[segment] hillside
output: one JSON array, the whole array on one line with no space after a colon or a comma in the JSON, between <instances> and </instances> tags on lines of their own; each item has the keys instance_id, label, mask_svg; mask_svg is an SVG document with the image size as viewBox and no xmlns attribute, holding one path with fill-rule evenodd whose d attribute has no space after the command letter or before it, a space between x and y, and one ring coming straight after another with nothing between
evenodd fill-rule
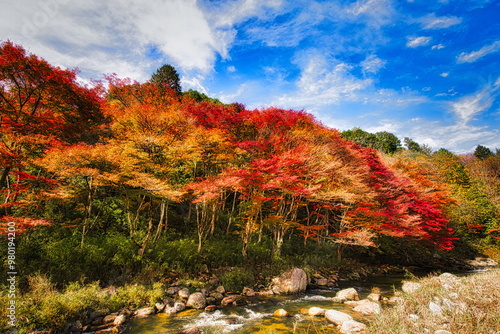
<instances>
[{"instance_id":1,"label":"hillside","mask_svg":"<svg viewBox=\"0 0 500 334\"><path fill-rule=\"evenodd\" d=\"M389 150L352 139L336 130L325 126L304 111L276 109L248 110L241 103L226 104L195 91L182 92L161 78L142 83L110 77L107 83L88 88L78 83L75 72L54 67L18 46L6 41L0 49L1 117L0 159L2 168L0 183L0 216L4 233L15 224L16 264L24 270L18 286L25 289L29 275L45 274L59 286L76 281L100 281L102 285L157 281L169 275L209 275L215 270L230 271L230 267L241 267L250 283L269 272L294 265L307 266L315 270L340 266L345 258L374 263L432 267L437 259L475 256L479 251L494 256L498 249L499 174L500 154L491 152L480 156L457 156L444 149L434 152L422 149L417 143Z\"/></svg>"}]
</instances>

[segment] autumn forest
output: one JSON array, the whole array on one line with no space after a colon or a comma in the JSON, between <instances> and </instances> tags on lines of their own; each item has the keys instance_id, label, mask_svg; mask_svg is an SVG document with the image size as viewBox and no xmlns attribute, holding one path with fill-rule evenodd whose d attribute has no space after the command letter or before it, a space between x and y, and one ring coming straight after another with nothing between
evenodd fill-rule
<instances>
[{"instance_id":1,"label":"autumn forest","mask_svg":"<svg viewBox=\"0 0 500 334\"><path fill-rule=\"evenodd\" d=\"M177 71L170 65L163 66L147 81L142 83L109 75L106 81L85 85L78 82L77 71L58 68L10 41L0 45L0 217L2 233L6 234L9 221L16 223L17 265L24 270L19 283L21 289L30 275L43 274L60 286L75 281L89 282L100 281L102 285L155 281L170 273L192 275L213 270L238 267L249 273L299 266L314 268L338 266L355 260L360 263L429 266L437 259L461 259L483 254L492 256L500 250L500 152L480 145L470 154L456 155L445 148L433 150L408 138L400 139L388 132L369 133L359 128L341 132L324 125L307 112L273 108L250 110L240 103L226 104L194 90L182 91Z\"/></svg>"}]
</instances>

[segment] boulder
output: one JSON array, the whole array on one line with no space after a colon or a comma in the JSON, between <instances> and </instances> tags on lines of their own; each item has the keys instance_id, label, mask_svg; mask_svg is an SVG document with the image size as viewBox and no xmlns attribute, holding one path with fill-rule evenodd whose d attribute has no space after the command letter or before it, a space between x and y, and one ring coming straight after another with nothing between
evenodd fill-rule
<instances>
[{"instance_id":1,"label":"boulder","mask_svg":"<svg viewBox=\"0 0 500 334\"><path fill-rule=\"evenodd\" d=\"M448 290L452 290L454 285L455 286L460 283L460 278L450 273L444 273L440 275L431 279L436 280L442 285L442 286Z\"/></svg>"},{"instance_id":2,"label":"boulder","mask_svg":"<svg viewBox=\"0 0 500 334\"><path fill-rule=\"evenodd\" d=\"M430 302L429 305L429 309L434 315L438 316L442 315L443 310L442 309L439 305L433 302Z\"/></svg>"},{"instance_id":3,"label":"boulder","mask_svg":"<svg viewBox=\"0 0 500 334\"><path fill-rule=\"evenodd\" d=\"M103 323L109 323L114 322L118 315L118 313L111 313L113 314L106 315L103 319Z\"/></svg>"},{"instance_id":4,"label":"boulder","mask_svg":"<svg viewBox=\"0 0 500 334\"><path fill-rule=\"evenodd\" d=\"M216 292L214 293L212 293L211 296L212 297L218 302L222 301L224 298L223 294Z\"/></svg>"},{"instance_id":5,"label":"boulder","mask_svg":"<svg viewBox=\"0 0 500 334\"><path fill-rule=\"evenodd\" d=\"M157 312L162 312L165 308L166 305L163 303L155 303L155 308Z\"/></svg>"},{"instance_id":6,"label":"boulder","mask_svg":"<svg viewBox=\"0 0 500 334\"><path fill-rule=\"evenodd\" d=\"M166 292L166 294L172 296L176 295L179 291L180 289L177 287L169 287Z\"/></svg>"},{"instance_id":7,"label":"boulder","mask_svg":"<svg viewBox=\"0 0 500 334\"><path fill-rule=\"evenodd\" d=\"M325 313L325 317L328 321L337 325L342 325L343 322L354 320L352 316L346 313L340 311L334 310L327 310Z\"/></svg>"},{"instance_id":8,"label":"boulder","mask_svg":"<svg viewBox=\"0 0 500 334\"><path fill-rule=\"evenodd\" d=\"M367 329L366 325L360 322L353 320L350 320L343 322L340 327L339 330L342 334L350 334L361 333L365 333Z\"/></svg>"},{"instance_id":9,"label":"boulder","mask_svg":"<svg viewBox=\"0 0 500 334\"><path fill-rule=\"evenodd\" d=\"M360 313L364 315L370 315L379 314L381 310L380 304L373 302L369 300L364 300L364 302L360 304L353 308L353 310Z\"/></svg>"},{"instance_id":10,"label":"boulder","mask_svg":"<svg viewBox=\"0 0 500 334\"><path fill-rule=\"evenodd\" d=\"M373 301L378 301L382 300L382 297L380 293L372 293L366 297L368 298L366 299Z\"/></svg>"},{"instance_id":11,"label":"boulder","mask_svg":"<svg viewBox=\"0 0 500 334\"><path fill-rule=\"evenodd\" d=\"M326 311L327 310L317 307L312 307L308 309L308 314L312 316L324 316Z\"/></svg>"},{"instance_id":12,"label":"boulder","mask_svg":"<svg viewBox=\"0 0 500 334\"><path fill-rule=\"evenodd\" d=\"M186 305L182 302L178 301L179 302L175 302L173 308L174 308L176 312L180 312L186 309Z\"/></svg>"},{"instance_id":13,"label":"boulder","mask_svg":"<svg viewBox=\"0 0 500 334\"><path fill-rule=\"evenodd\" d=\"M174 307L169 307L167 306L164 310L165 313L168 314L174 314L178 312Z\"/></svg>"},{"instance_id":14,"label":"boulder","mask_svg":"<svg viewBox=\"0 0 500 334\"><path fill-rule=\"evenodd\" d=\"M204 311L207 312L213 312L217 309L216 305L210 305L206 307L205 307Z\"/></svg>"},{"instance_id":15,"label":"boulder","mask_svg":"<svg viewBox=\"0 0 500 334\"><path fill-rule=\"evenodd\" d=\"M204 309L206 306L206 300L205 295L201 292L195 292L189 296L188 300L186 304L187 307L191 307L197 309Z\"/></svg>"},{"instance_id":16,"label":"boulder","mask_svg":"<svg viewBox=\"0 0 500 334\"><path fill-rule=\"evenodd\" d=\"M282 309L280 309L276 310L273 314L274 316L279 317L288 317L289 315L289 314L286 310Z\"/></svg>"},{"instance_id":17,"label":"boulder","mask_svg":"<svg viewBox=\"0 0 500 334\"><path fill-rule=\"evenodd\" d=\"M144 307L139 309L134 312L134 316L140 318L144 318L154 314L154 308L152 307Z\"/></svg>"},{"instance_id":18,"label":"boulder","mask_svg":"<svg viewBox=\"0 0 500 334\"><path fill-rule=\"evenodd\" d=\"M419 289L422 285L421 283L416 282L404 281L402 287L402 291L408 294L412 294Z\"/></svg>"},{"instance_id":19,"label":"boulder","mask_svg":"<svg viewBox=\"0 0 500 334\"><path fill-rule=\"evenodd\" d=\"M308 278L306 273L304 270L297 268L288 271L284 273L279 277L273 279L274 286L273 289L274 293L279 294L296 294L305 292L307 287L308 282Z\"/></svg>"},{"instance_id":20,"label":"boulder","mask_svg":"<svg viewBox=\"0 0 500 334\"><path fill-rule=\"evenodd\" d=\"M469 264L475 267L481 267L494 266L498 266L498 263L494 260L490 258L487 258L477 257L473 260L468 260Z\"/></svg>"},{"instance_id":21,"label":"boulder","mask_svg":"<svg viewBox=\"0 0 500 334\"><path fill-rule=\"evenodd\" d=\"M313 281L315 285L320 286L327 286L328 282L329 283L328 279L318 274L315 274L313 278Z\"/></svg>"},{"instance_id":22,"label":"boulder","mask_svg":"<svg viewBox=\"0 0 500 334\"><path fill-rule=\"evenodd\" d=\"M216 292L221 294L225 294L226 292L225 288L223 287L225 286L219 286L216 288Z\"/></svg>"},{"instance_id":23,"label":"boulder","mask_svg":"<svg viewBox=\"0 0 500 334\"><path fill-rule=\"evenodd\" d=\"M119 326L123 325L126 321L126 316L123 314L118 315L114 320L113 323L115 326Z\"/></svg>"},{"instance_id":24,"label":"boulder","mask_svg":"<svg viewBox=\"0 0 500 334\"><path fill-rule=\"evenodd\" d=\"M223 299L222 298L221 305L223 306L227 306L232 304L239 298L241 298L241 296L237 295L232 295L228 296Z\"/></svg>"},{"instance_id":25,"label":"boulder","mask_svg":"<svg viewBox=\"0 0 500 334\"><path fill-rule=\"evenodd\" d=\"M243 287L245 288L243 289L242 294L248 297L253 297L257 294L256 293L253 289L247 287Z\"/></svg>"},{"instance_id":26,"label":"boulder","mask_svg":"<svg viewBox=\"0 0 500 334\"><path fill-rule=\"evenodd\" d=\"M336 295L333 299L334 302L344 302L347 300L359 300L359 296L357 291L353 288L349 288L345 289L338 291Z\"/></svg>"},{"instance_id":27,"label":"boulder","mask_svg":"<svg viewBox=\"0 0 500 334\"><path fill-rule=\"evenodd\" d=\"M190 295L189 289L185 288L181 289L178 292L179 297L183 298L184 299L188 299Z\"/></svg>"}]
</instances>

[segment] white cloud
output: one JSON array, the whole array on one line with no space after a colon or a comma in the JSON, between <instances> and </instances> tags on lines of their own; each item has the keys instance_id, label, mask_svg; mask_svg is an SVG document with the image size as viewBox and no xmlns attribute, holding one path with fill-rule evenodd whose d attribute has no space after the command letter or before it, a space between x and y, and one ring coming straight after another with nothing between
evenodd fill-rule
<instances>
[{"instance_id":1,"label":"white cloud","mask_svg":"<svg viewBox=\"0 0 500 334\"><path fill-rule=\"evenodd\" d=\"M394 11L392 3L390 0L358 0L347 9L347 12L352 14L355 18L363 17L368 18L368 25L375 27L379 27L391 22L392 18L394 15Z\"/></svg>"},{"instance_id":2,"label":"white cloud","mask_svg":"<svg viewBox=\"0 0 500 334\"><path fill-rule=\"evenodd\" d=\"M348 72L353 68L349 65L339 61L333 63L320 54L311 54L309 53L298 60L302 69L301 75L297 85L297 90L288 94L283 95L278 98L273 105L278 105L290 108L292 107L301 109L307 107L310 109L318 109L315 107L332 104L337 104L342 101L357 99L357 93L372 85L372 80L368 79L359 79Z\"/></svg>"},{"instance_id":3,"label":"white cloud","mask_svg":"<svg viewBox=\"0 0 500 334\"><path fill-rule=\"evenodd\" d=\"M434 50L439 50L444 48L446 47L442 44L436 44L438 45L433 45L431 48Z\"/></svg>"},{"instance_id":4,"label":"white cloud","mask_svg":"<svg viewBox=\"0 0 500 334\"><path fill-rule=\"evenodd\" d=\"M498 146L498 138L500 135L500 131L483 126L473 126L469 124L459 123L444 125L440 122L423 120L415 124L406 124L403 128L405 133L417 142L428 145L434 149L445 148L458 154L472 152L478 143L492 147Z\"/></svg>"},{"instance_id":5,"label":"white cloud","mask_svg":"<svg viewBox=\"0 0 500 334\"><path fill-rule=\"evenodd\" d=\"M441 29L448 28L455 25L462 23L462 18L457 17L453 16L446 16L438 17L433 13L425 16L417 20L421 23L423 29Z\"/></svg>"},{"instance_id":6,"label":"white cloud","mask_svg":"<svg viewBox=\"0 0 500 334\"><path fill-rule=\"evenodd\" d=\"M379 70L385 67L386 61L383 60L379 58L375 55L370 55L366 57L366 59L361 62L360 65L364 74L371 73L375 73L379 72Z\"/></svg>"},{"instance_id":7,"label":"white cloud","mask_svg":"<svg viewBox=\"0 0 500 334\"><path fill-rule=\"evenodd\" d=\"M85 72L81 75L96 77L112 71L120 76L130 76L134 79L145 80L155 68L166 62L176 66L182 75L206 74L211 71L218 56L226 60L236 34L233 25L252 16L259 15L270 7L279 7L281 0L266 1L262 0L244 0L223 3L227 10L221 12L218 8L201 8L201 3L196 0L153 0L146 4L132 0L113 0L105 1L93 0L69 2L68 0L24 0L14 1L3 7L0 17L0 39L9 39L24 46L30 51L46 59L53 64L68 67L78 66ZM158 52L156 61L149 60L147 53L152 47Z\"/></svg>"},{"instance_id":8,"label":"white cloud","mask_svg":"<svg viewBox=\"0 0 500 334\"><path fill-rule=\"evenodd\" d=\"M495 41L495 42L489 45L485 46L478 50L469 53L463 52L457 57L457 63L469 63L474 62L483 57L489 54L499 52L500 50L500 41Z\"/></svg>"},{"instance_id":9,"label":"white cloud","mask_svg":"<svg viewBox=\"0 0 500 334\"><path fill-rule=\"evenodd\" d=\"M427 45L431 41L431 37L423 36L419 36L421 37L407 37L408 40L406 44L407 47L414 48Z\"/></svg>"},{"instance_id":10,"label":"white cloud","mask_svg":"<svg viewBox=\"0 0 500 334\"><path fill-rule=\"evenodd\" d=\"M277 10L283 6L284 0L238 0L234 1L220 2L219 7L210 7L205 4L205 8L214 24L219 27L225 27L232 28L237 23L242 22L251 17L265 18L268 15L274 15L273 10Z\"/></svg>"},{"instance_id":11,"label":"white cloud","mask_svg":"<svg viewBox=\"0 0 500 334\"><path fill-rule=\"evenodd\" d=\"M449 76L449 73L448 72L444 72L439 75L444 78L445 78Z\"/></svg>"},{"instance_id":12,"label":"white cloud","mask_svg":"<svg viewBox=\"0 0 500 334\"><path fill-rule=\"evenodd\" d=\"M492 87L488 86L479 91L461 98L457 101L450 104L452 112L458 117L461 124L465 124L472 120L474 116L482 112L488 110L492 106L494 99L493 95L498 87L496 86Z\"/></svg>"},{"instance_id":13,"label":"white cloud","mask_svg":"<svg viewBox=\"0 0 500 334\"><path fill-rule=\"evenodd\" d=\"M164 54L169 56L176 64L186 70L198 69L204 72L209 72L214 64L216 54L220 54L223 58L227 57L227 47L234 37L229 34L225 36L217 33L210 26L202 11L198 8L195 0L171 0L166 2L158 2L151 6L145 6L141 3L133 3L129 4L131 10L128 14L139 35L139 40L156 45Z\"/></svg>"},{"instance_id":14,"label":"white cloud","mask_svg":"<svg viewBox=\"0 0 500 334\"><path fill-rule=\"evenodd\" d=\"M399 110L422 103L426 98L411 90L400 92L390 89L376 89L374 80L370 78L360 78L354 75L356 68L350 64L329 58L320 52L308 51L295 59L302 72L294 88L287 87L286 93L281 92L276 98L269 95L267 105L271 105L285 108L304 109L324 119L330 114L341 110L350 112L352 117L361 115L366 112L371 113L376 109L383 113L387 110Z\"/></svg>"}]
</instances>

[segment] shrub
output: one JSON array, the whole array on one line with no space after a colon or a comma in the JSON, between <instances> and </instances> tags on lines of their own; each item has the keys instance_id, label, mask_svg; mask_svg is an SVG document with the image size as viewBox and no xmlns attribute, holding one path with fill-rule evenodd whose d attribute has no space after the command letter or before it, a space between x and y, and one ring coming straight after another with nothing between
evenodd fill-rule
<instances>
[{"instance_id":1,"label":"shrub","mask_svg":"<svg viewBox=\"0 0 500 334\"><path fill-rule=\"evenodd\" d=\"M236 268L228 272L227 272L222 276L221 281L226 290L232 292L238 292L242 291L244 287L248 287L254 284L255 280L253 273L250 270L242 268Z\"/></svg>"},{"instance_id":2,"label":"shrub","mask_svg":"<svg viewBox=\"0 0 500 334\"><path fill-rule=\"evenodd\" d=\"M118 310L125 307L133 309L145 306L153 306L157 301L161 301L164 295L162 286L159 282L150 286L138 285L128 285L118 288L115 294L111 295L100 288L98 282L85 285L78 283L71 283L61 292L57 291L53 283L44 274L28 277L29 291L16 297L17 333L28 333L33 331L48 330L57 332L63 330L68 323L78 320L84 321L91 311L96 311L103 314ZM0 332L6 332L9 328L7 321L6 308L2 307L0 311ZM4 305L8 304L7 294L3 291L0 295L0 302Z\"/></svg>"}]
</instances>

